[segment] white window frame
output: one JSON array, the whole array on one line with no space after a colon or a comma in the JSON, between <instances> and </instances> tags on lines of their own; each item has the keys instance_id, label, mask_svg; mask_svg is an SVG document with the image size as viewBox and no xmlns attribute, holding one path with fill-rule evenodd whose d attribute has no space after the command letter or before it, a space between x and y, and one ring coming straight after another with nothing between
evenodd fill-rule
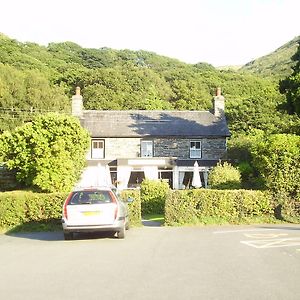
<instances>
[{"instance_id":1,"label":"white window frame","mask_svg":"<svg viewBox=\"0 0 300 300\"><path fill-rule=\"evenodd\" d=\"M91 158L94 159L104 159L105 157L105 140L103 139L92 139L91 142ZM94 146L98 145L97 146L97 147ZM99 146L103 145L102 146L102 147Z\"/></svg>"},{"instance_id":2,"label":"white window frame","mask_svg":"<svg viewBox=\"0 0 300 300\"><path fill-rule=\"evenodd\" d=\"M202 141L200 140L190 140L190 158L202 158ZM199 148L197 148L197 143L199 143ZM195 145L192 145L193 144Z\"/></svg>"},{"instance_id":3,"label":"white window frame","mask_svg":"<svg viewBox=\"0 0 300 300\"><path fill-rule=\"evenodd\" d=\"M152 157L155 155L153 155L154 153L153 140L141 140L140 147L140 151L141 157Z\"/></svg>"}]
</instances>

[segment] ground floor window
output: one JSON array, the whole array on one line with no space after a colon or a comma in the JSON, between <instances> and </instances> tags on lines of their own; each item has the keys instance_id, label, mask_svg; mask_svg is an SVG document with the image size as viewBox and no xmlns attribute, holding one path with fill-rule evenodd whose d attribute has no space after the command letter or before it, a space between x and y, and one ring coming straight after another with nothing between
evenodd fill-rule
<instances>
[{"instance_id":1,"label":"ground floor window","mask_svg":"<svg viewBox=\"0 0 300 300\"><path fill-rule=\"evenodd\" d=\"M158 172L158 179L163 180L167 182L169 184L170 188L173 188L173 174L172 169L159 169Z\"/></svg>"},{"instance_id":2,"label":"ground floor window","mask_svg":"<svg viewBox=\"0 0 300 300\"><path fill-rule=\"evenodd\" d=\"M180 171L179 174L179 189L189 189L193 188L192 184L193 176L193 172L191 171ZM205 187L205 176L204 172L199 172L200 174L200 178L202 185L202 187Z\"/></svg>"},{"instance_id":3,"label":"ground floor window","mask_svg":"<svg viewBox=\"0 0 300 300\"><path fill-rule=\"evenodd\" d=\"M128 183L128 188L135 188L139 187L142 182L145 178L145 174L144 171L132 171L130 175L130 177Z\"/></svg>"},{"instance_id":4,"label":"ground floor window","mask_svg":"<svg viewBox=\"0 0 300 300\"><path fill-rule=\"evenodd\" d=\"M111 181L114 186L117 186L117 167L110 167L110 171Z\"/></svg>"}]
</instances>

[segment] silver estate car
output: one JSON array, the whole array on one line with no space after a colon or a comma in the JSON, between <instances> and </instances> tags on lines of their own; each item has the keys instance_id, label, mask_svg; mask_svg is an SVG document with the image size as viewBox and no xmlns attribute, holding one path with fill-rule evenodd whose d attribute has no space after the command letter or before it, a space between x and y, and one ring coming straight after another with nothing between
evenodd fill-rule
<instances>
[{"instance_id":1,"label":"silver estate car","mask_svg":"<svg viewBox=\"0 0 300 300\"><path fill-rule=\"evenodd\" d=\"M62 215L62 224L65 240L73 239L74 233L89 232L97 232L104 231L116 233L118 238L122 239L125 238L125 229L129 229L129 221L127 205L126 203L119 199L114 189L107 187L92 187L94 188L80 189L76 190L70 193L64 203Z\"/></svg>"}]
</instances>

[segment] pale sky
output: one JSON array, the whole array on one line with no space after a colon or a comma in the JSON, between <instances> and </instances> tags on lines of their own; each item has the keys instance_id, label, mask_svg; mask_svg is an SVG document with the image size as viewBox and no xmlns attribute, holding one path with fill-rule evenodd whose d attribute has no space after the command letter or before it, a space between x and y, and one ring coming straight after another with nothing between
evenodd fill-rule
<instances>
[{"instance_id":1,"label":"pale sky","mask_svg":"<svg viewBox=\"0 0 300 300\"><path fill-rule=\"evenodd\" d=\"M0 0L0 32L22 42L27 41L45 45L51 42L58 42L71 41L88 48L96 48L107 47L115 49L145 50L181 60L188 63L207 62L215 66L236 65L241 65L261 56L268 54L300 34L300 0L294 0L83 0Z\"/></svg>"}]
</instances>

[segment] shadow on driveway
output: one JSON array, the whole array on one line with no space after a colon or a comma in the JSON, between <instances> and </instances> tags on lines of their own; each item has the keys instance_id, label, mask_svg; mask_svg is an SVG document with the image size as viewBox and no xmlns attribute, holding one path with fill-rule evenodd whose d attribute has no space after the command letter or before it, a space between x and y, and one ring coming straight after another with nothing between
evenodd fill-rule
<instances>
[{"instance_id":1,"label":"shadow on driveway","mask_svg":"<svg viewBox=\"0 0 300 300\"><path fill-rule=\"evenodd\" d=\"M59 231L55 232L41 232L19 233L7 233L6 235L11 237L18 238L34 240L45 241L51 242L52 241L64 241L64 236L62 231ZM117 239L114 235L114 233L108 232L99 232L95 233L85 233L75 234L73 240L82 240L101 239Z\"/></svg>"}]
</instances>

